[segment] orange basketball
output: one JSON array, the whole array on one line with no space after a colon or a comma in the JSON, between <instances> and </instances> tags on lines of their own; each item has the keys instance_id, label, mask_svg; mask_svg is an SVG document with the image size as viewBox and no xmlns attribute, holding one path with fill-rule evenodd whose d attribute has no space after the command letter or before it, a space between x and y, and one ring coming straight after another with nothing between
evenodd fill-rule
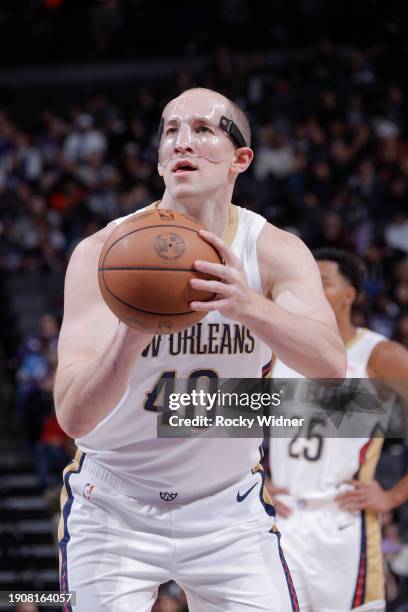
<instances>
[{"instance_id":1,"label":"orange basketball","mask_svg":"<svg viewBox=\"0 0 408 612\"><path fill-rule=\"evenodd\" d=\"M101 252L98 270L99 287L106 304L116 316L130 327L148 333L169 334L191 326L202 319L207 313L190 310L190 302L194 300L201 301L214 299L214 294L208 292L194 290L189 284L190 278L215 278L209 275L199 273L192 268L196 258L220 264L221 260L217 251L200 237L198 233L202 226L191 217L174 211L162 209L152 209L134 215L117 226L107 240Z\"/></svg>"}]
</instances>

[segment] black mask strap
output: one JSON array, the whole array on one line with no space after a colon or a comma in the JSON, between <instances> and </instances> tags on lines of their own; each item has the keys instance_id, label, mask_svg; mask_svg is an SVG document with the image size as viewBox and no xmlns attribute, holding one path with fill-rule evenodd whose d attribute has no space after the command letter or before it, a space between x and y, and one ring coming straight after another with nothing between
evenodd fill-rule
<instances>
[{"instance_id":1,"label":"black mask strap","mask_svg":"<svg viewBox=\"0 0 408 612\"><path fill-rule=\"evenodd\" d=\"M219 123L219 127L231 137L231 138L238 147L244 147L248 146L246 142L242 133L234 122L234 121L224 116L222 116Z\"/></svg>"}]
</instances>

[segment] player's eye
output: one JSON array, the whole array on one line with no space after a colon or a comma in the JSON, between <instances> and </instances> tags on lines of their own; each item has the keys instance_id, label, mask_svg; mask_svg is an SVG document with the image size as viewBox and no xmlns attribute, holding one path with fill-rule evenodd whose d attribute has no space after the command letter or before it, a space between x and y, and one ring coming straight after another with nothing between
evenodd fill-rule
<instances>
[{"instance_id":1,"label":"player's eye","mask_svg":"<svg viewBox=\"0 0 408 612\"><path fill-rule=\"evenodd\" d=\"M168 135L176 133L177 129L176 127L172 126L171 127L167 127L165 131L165 134Z\"/></svg>"},{"instance_id":2,"label":"player's eye","mask_svg":"<svg viewBox=\"0 0 408 612\"><path fill-rule=\"evenodd\" d=\"M207 126L203 125L196 127L196 131L199 133L212 133L212 129Z\"/></svg>"}]
</instances>

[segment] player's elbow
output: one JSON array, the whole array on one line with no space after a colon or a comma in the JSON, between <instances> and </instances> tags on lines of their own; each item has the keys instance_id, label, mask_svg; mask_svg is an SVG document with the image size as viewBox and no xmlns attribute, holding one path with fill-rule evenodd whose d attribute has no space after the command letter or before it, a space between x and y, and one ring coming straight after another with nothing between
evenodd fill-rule
<instances>
[{"instance_id":1,"label":"player's elbow","mask_svg":"<svg viewBox=\"0 0 408 612\"><path fill-rule=\"evenodd\" d=\"M92 428L85 424L78 414L78 405L72 406L70 404L69 394L63 393L55 387L54 392L54 396L55 412L58 423L63 431L70 437L75 439L82 437L88 433Z\"/></svg>"},{"instance_id":2,"label":"player's elbow","mask_svg":"<svg viewBox=\"0 0 408 612\"><path fill-rule=\"evenodd\" d=\"M333 363L328 366L328 368L327 372L324 377L325 378L330 378L342 380L346 377L346 369L345 364L343 367L342 365L337 363Z\"/></svg>"},{"instance_id":3,"label":"player's elbow","mask_svg":"<svg viewBox=\"0 0 408 612\"><path fill-rule=\"evenodd\" d=\"M70 437L74 439L82 437L89 433L92 428L83 423L76 417L72 415L68 414L63 411L56 408L56 417L59 424L62 430Z\"/></svg>"},{"instance_id":4,"label":"player's elbow","mask_svg":"<svg viewBox=\"0 0 408 612\"><path fill-rule=\"evenodd\" d=\"M81 427L77 419L73 418L68 411L64 409L63 403L57 400L54 395L55 411L56 417L59 425L66 435L70 437L75 439L84 435Z\"/></svg>"}]
</instances>

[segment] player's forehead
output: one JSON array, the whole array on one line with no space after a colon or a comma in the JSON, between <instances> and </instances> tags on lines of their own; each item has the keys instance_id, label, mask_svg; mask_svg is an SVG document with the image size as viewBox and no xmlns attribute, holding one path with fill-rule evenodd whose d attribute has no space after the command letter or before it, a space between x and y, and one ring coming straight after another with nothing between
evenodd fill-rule
<instances>
[{"instance_id":1,"label":"player's forehead","mask_svg":"<svg viewBox=\"0 0 408 612\"><path fill-rule=\"evenodd\" d=\"M190 121L196 119L206 119L213 122L218 123L221 117L230 115L227 100L215 93L209 92L187 92L176 98L170 101L163 111L163 120L165 124L171 121Z\"/></svg>"},{"instance_id":2,"label":"player's forehead","mask_svg":"<svg viewBox=\"0 0 408 612\"><path fill-rule=\"evenodd\" d=\"M329 279L334 282L344 282L345 278L341 273L338 263L333 261L327 260L320 260L317 262L322 278Z\"/></svg>"}]
</instances>

